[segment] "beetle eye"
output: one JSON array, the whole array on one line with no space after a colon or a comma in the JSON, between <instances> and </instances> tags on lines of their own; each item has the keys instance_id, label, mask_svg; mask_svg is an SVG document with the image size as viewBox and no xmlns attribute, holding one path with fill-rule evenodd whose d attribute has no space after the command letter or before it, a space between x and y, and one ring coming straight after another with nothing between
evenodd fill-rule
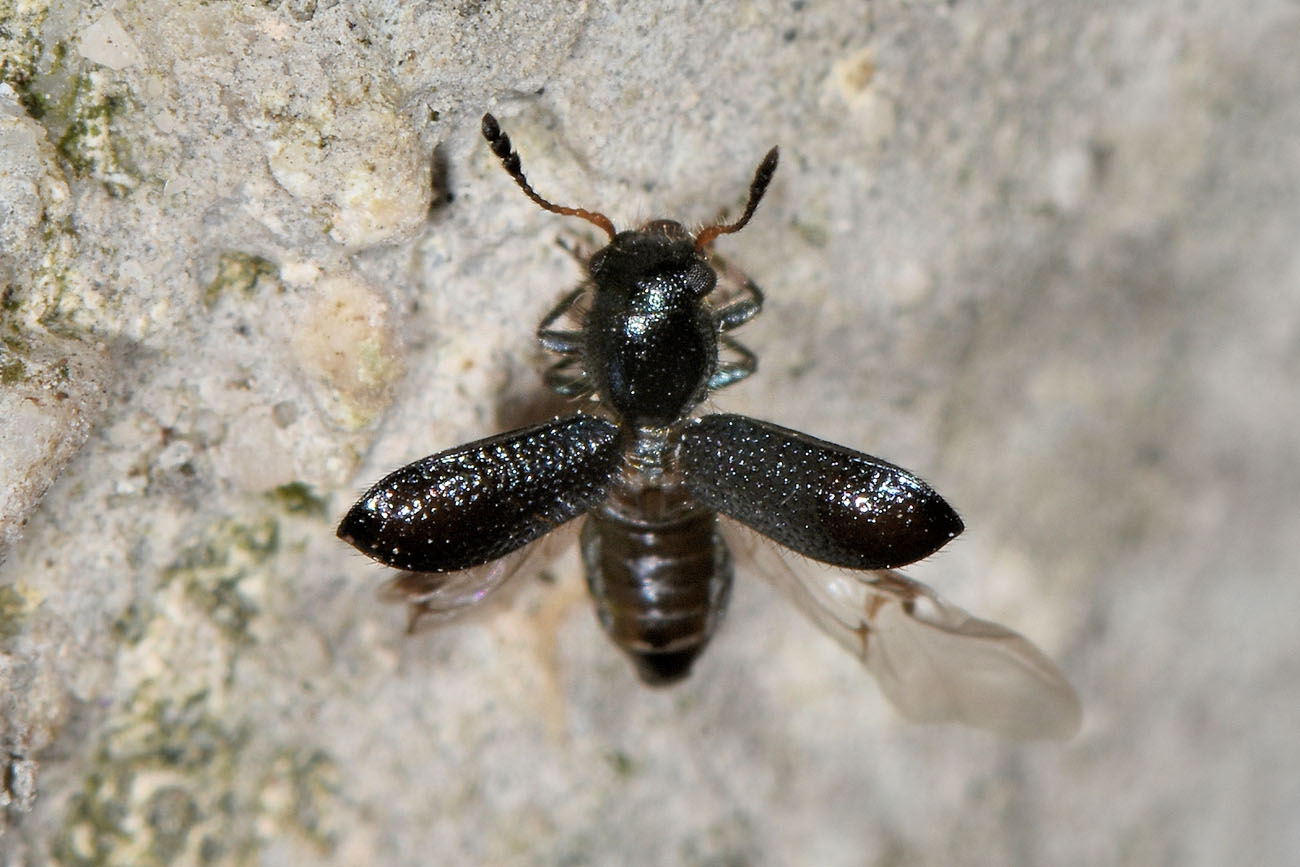
<instances>
[{"instance_id":1,"label":"beetle eye","mask_svg":"<svg viewBox=\"0 0 1300 867\"><path fill-rule=\"evenodd\" d=\"M712 293L717 283L716 273L706 261L697 260L689 266L686 277L686 283L692 295L697 298L701 298Z\"/></svg>"}]
</instances>

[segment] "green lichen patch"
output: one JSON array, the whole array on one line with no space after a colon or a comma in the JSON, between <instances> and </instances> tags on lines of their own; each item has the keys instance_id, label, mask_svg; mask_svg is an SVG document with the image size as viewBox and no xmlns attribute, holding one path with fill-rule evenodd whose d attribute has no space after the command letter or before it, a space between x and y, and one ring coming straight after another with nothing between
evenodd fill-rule
<instances>
[{"instance_id":1,"label":"green lichen patch","mask_svg":"<svg viewBox=\"0 0 1300 867\"><path fill-rule=\"evenodd\" d=\"M328 505L327 500L317 494L311 486L304 482L296 481L274 489L268 496L289 513L314 518L326 517Z\"/></svg>"},{"instance_id":2,"label":"green lichen patch","mask_svg":"<svg viewBox=\"0 0 1300 867\"><path fill-rule=\"evenodd\" d=\"M57 141L57 149L78 176L98 179L111 195L124 196L138 186L140 179L131 165L124 142L114 133L115 119L131 107L130 95L124 85L98 70L83 73L75 78L66 115L66 124Z\"/></svg>"},{"instance_id":3,"label":"green lichen patch","mask_svg":"<svg viewBox=\"0 0 1300 867\"><path fill-rule=\"evenodd\" d=\"M62 41L46 45L44 32L49 4L0 0L0 80L13 87L29 116L43 124L61 155L78 175L99 180L112 195L125 195L137 186L140 180L129 159L127 141L114 132L122 115L135 105L128 86L119 74L86 61Z\"/></svg>"},{"instance_id":4,"label":"green lichen patch","mask_svg":"<svg viewBox=\"0 0 1300 867\"><path fill-rule=\"evenodd\" d=\"M98 747L81 788L70 800L61 831L54 839L51 853L58 864L79 866L134 865L145 867L178 863L203 863L205 852L219 852L223 863L251 863L260 845L252 820L245 813L251 797L241 793L240 774L249 737L248 726L228 724L209 713L207 696L201 693L179 700L154 700L146 696L153 691L146 686L125 709Z\"/></svg>"},{"instance_id":5,"label":"green lichen patch","mask_svg":"<svg viewBox=\"0 0 1300 867\"><path fill-rule=\"evenodd\" d=\"M27 615L29 608L27 600L17 587L13 585L2 585L0 589L0 642L6 641L17 635L21 630L23 621Z\"/></svg>"},{"instance_id":6,"label":"green lichen patch","mask_svg":"<svg viewBox=\"0 0 1300 867\"><path fill-rule=\"evenodd\" d=\"M29 115L38 120L44 115L46 98L42 92L32 87L37 71L37 64L43 50L42 28L49 9L49 3L23 2L16 0L0 0L0 81L9 84L18 95Z\"/></svg>"},{"instance_id":7,"label":"green lichen patch","mask_svg":"<svg viewBox=\"0 0 1300 867\"><path fill-rule=\"evenodd\" d=\"M31 345L28 339L19 333L6 333L0 336L0 353L5 353L13 355L24 356L31 352Z\"/></svg>"},{"instance_id":8,"label":"green lichen patch","mask_svg":"<svg viewBox=\"0 0 1300 867\"><path fill-rule=\"evenodd\" d=\"M340 776L330 756L292 732L293 740L281 743L275 715L266 709L274 685L267 682L261 653L274 654L273 642L256 631L274 628L267 623L273 590L284 585L274 577L289 552L281 540L280 514L216 520L188 534L190 541L162 572L159 586L120 617L113 631L121 639L115 671L116 692L92 746L88 769L67 806L51 848L54 863L79 867L93 865L256 864L267 843L291 840L308 861L331 856L344 808L340 806Z\"/></svg>"},{"instance_id":9,"label":"green lichen patch","mask_svg":"<svg viewBox=\"0 0 1300 867\"><path fill-rule=\"evenodd\" d=\"M26 298L12 285L6 287L0 298L0 386L13 386L25 381L33 372L29 367L34 347L41 344L40 330L32 327L35 323L26 320L23 302Z\"/></svg>"},{"instance_id":10,"label":"green lichen patch","mask_svg":"<svg viewBox=\"0 0 1300 867\"><path fill-rule=\"evenodd\" d=\"M8 317L18 312L21 308L21 303L16 288L12 285L6 285L0 293L0 316Z\"/></svg>"},{"instance_id":11,"label":"green lichen patch","mask_svg":"<svg viewBox=\"0 0 1300 867\"><path fill-rule=\"evenodd\" d=\"M95 295L77 265L79 239L69 217L61 211L62 204L47 202L47 210L42 214L40 239L14 280L0 290L0 345L19 355L29 355L33 345L40 346L48 342L50 334L81 341L102 330L104 312L100 305L88 304L87 299Z\"/></svg>"},{"instance_id":12,"label":"green lichen patch","mask_svg":"<svg viewBox=\"0 0 1300 867\"><path fill-rule=\"evenodd\" d=\"M156 790L149 798L144 807L146 821L153 834L149 852L159 863L170 864L185 851L189 833L199 819L199 809L197 801L186 788L180 785L167 785Z\"/></svg>"},{"instance_id":13,"label":"green lichen patch","mask_svg":"<svg viewBox=\"0 0 1300 867\"><path fill-rule=\"evenodd\" d=\"M622 750L614 750L607 754L606 758L616 775L621 778L627 778L635 775L638 769L637 764L631 756Z\"/></svg>"},{"instance_id":14,"label":"green lichen patch","mask_svg":"<svg viewBox=\"0 0 1300 867\"><path fill-rule=\"evenodd\" d=\"M0 352L0 385L11 386L18 384L25 378L27 370L26 365L21 359L10 355L6 352Z\"/></svg>"},{"instance_id":15,"label":"green lichen patch","mask_svg":"<svg viewBox=\"0 0 1300 867\"><path fill-rule=\"evenodd\" d=\"M245 298L251 298L264 293L283 291L278 268L273 262L260 256L240 251L228 251L222 254L218 262L215 276L204 290L204 305L210 308L223 297L235 295Z\"/></svg>"},{"instance_id":16,"label":"green lichen patch","mask_svg":"<svg viewBox=\"0 0 1300 867\"><path fill-rule=\"evenodd\" d=\"M194 605L235 644L247 644L252 641L251 628L261 609L260 599L265 589L269 568L266 562L279 548L279 526L273 518L267 517L249 523L222 521L205 531L195 543L185 549L164 571L164 586L179 583L188 602Z\"/></svg>"},{"instance_id":17,"label":"green lichen patch","mask_svg":"<svg viewBox=\"0 0 1300 867\"><path fill-rule=\"evenodd\" d=\"M119 640L127 644L134 645L139 644L147 635L148 626L157 613L153 608L140 602L136 602L129 606L115 622L113 626L114 633Z\"/></svg>"}]
</instances>

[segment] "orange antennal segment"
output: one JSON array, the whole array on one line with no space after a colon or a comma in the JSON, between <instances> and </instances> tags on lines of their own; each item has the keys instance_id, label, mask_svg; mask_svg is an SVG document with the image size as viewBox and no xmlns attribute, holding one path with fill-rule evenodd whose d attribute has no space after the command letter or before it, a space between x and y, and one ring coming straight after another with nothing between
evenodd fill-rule
<instances>
[{"instance_id":1,"label":"orange antennal segment","mask_svg":"<svg viewBox=\"0 0 1300 867\"><path fill-rule=\"evenodd\" d=\"M773 147L766 155L757 168L749 189L749 197L744 212L737 221L727 224L717 224L702 229L696 236L695 249L703 251L718 235L734 233L746 225L755 212L773 177L778 164L779 148Z\"/></svg>"},{"instance_id":2,"label":"orange antennal segment","mask_svg":"<svg viewBox=\"0 0 1300 867\"><path fill-rule=\"evenodd\" d=\"M481 130L493 153L500 158L504 167L529 199L545 210L557 214L580 217L602 229L613 239L616 233L612 222L603 214L583 209L559 206L539 196L527 181L522 171L519 155L513 148L508 135L501 130L497 121L492 114L488 113L482 117Z\"/></svg>"}]
</instances>

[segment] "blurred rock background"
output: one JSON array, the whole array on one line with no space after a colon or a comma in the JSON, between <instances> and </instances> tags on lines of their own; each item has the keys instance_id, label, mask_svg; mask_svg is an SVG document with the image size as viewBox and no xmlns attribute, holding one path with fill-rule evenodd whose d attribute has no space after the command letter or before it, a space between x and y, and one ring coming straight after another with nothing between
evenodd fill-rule
<instances>
[{"instance_id":1,"label":"blurred rock background","mask_svg":"<svg viewBox=\"0 0 1300 867\"><path fill-rule=\"evenodd\" d=\"M761 4L630 3L0 0L0 811L0 864L1284 864L1300 849L1300 655L1297 651L1300 430L1300 9L1293 2L788 0ZM485 109L498 115L543 196L607 212L622 227L656 215L703 223L740 204L756 160L779 143L783 165L754 223L717 247L768 290L767 312L742 332L762 370L716 403L867 450L925 475L966 516L967 534L911 573L970 610L1026 633L1066 668L1087 706L1083 732L1068 745L1008 743L975 731L902 725L861 668L764 586L741 576L726 627L683 687L647 692L597 629L571 556L449 627L406 637L403 612L374 598L385 573L335 539L332 527L355 495L392 467L545 412L532 329L578 273L553 240L584 228L533 208L506 177L477 134Z\"/></svg>"}]
</instances>

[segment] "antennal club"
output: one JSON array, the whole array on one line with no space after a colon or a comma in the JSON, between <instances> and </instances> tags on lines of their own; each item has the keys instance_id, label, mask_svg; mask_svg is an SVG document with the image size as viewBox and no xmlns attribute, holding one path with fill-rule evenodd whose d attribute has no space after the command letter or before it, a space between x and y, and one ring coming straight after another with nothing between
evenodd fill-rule
<instances>
[{"instance_id":1,"label":"antennal club","mask_svg":"<svg viewBox=\"0 0 1300 867\"><path fill-rule=\"evenodd\" d=\"M749 197L744 211L740 218L732 223L715 225L704 228L696 235L695 248L702 251L719 235L734 233L744 227L754 214L772 179L777 168L779 156L779 147L773 147L766 155L757 168L749 189Z\"/></svg>"},{"instance_id":2,"label":"antennal club","mask_svg":"<svg viewBox=\"0 0 1300 867\"><path fill-rule=\"evenodd\" d=\"M539 196L530 185L522 171L520 156L513 149L508 135L502 131L495 117L487 112L482 119L481 130L493 153L501 160L504 167L529 199L546 211L558 214L579 217L599 227L613 239L616 233L612 222L603 214L583 209L559 206Z\"/></svg>"}]
</instances>

